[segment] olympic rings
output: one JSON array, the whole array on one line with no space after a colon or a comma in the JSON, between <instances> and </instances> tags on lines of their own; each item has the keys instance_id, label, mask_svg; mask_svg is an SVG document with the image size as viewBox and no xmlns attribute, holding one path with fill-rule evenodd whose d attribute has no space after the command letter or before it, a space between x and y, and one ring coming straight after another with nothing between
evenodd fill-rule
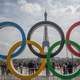
<instances>
[{"instance_id":1,"label":"olympic rings","mask_svg":"<svg viewBox=\"0 0 80 80\"><path fill-rule=\"evenodd\" d=\"M69 41L70 37L70 34L72 30L76 27L80 27L79 24L80 26L80 21L75 23L69 28L68 32L67 30L66 40ZM73 55L74 54L76 56L80 57L80 52L75 51L68 42L67 46L67 47L70 51L70 53L71 51Z\"/></svg>"},{"instance_id":2,"label":"olympic rings","mask_svg":"<svg viewBox=\"0 0 80 80\"><path fill-rule=\"evenodd\" d=\"M0 54L0 58L4 60L7 58L6 62L7 66L7 67L13 75L14 75L19 78L24 79L31 79L37 77L45 67L46 61L48 66L48 70L49 70L56 76L63 79L71 79L77 77L75 76L80 76L80 69L73 73L68 75L63 75L57 72L54 68L54 67L51 66L50 62L50 58L55 56L58 55L64 46L64 44L66 44L68 49L70 50L70 52L79 57L80 57L80 52L77 52L70 46L72 45L79 51L80 49L80 45L76 43L73 41L69 40L70 36L70 34L72 30L73 29L79 25L80 25L80 21L75 23L76 24L73 24L67 32L66 39L65 41L65 39L63 31L56 23L48 21L42 21L37 23L33 26L32 27L28 33L27 40L26 39L25 33L24 32L22 28L17 24L13 22L1 22L0 25L0 29L4 28L9 26L17 28L21 33L22 39L22 41L18 42L11 47L8 53L8 56L7 56ZM41 58L42 62L39 68L39 70L37 70L34 74L28 75L21 74L17 72L12 63L12 58L18 56L24 49L26 45L27 44L29 48L32 52L32 53ZM53 28L54 28L59 32L61 39L62 40L55 43L50 47L49 46L48 51L46 55L45 56L44 51L42 47L37 43L33 41L31 41L31 38L32 34L34 31L35 30L41 26L42 26L44 25L48 25ZM40 50L40 52L36 52L33 48L32 45L36 47ZM58 49L53 53L52 52L52 51L56 46L60 45ZM15 51L20 45L20 49L19 47L18 51L15 52ZM45 59L46 58L48 59Z\"/></svg>"},{"instance_id":3,"label":"olympic rings","mask_svg":"<svg viewBox=\"0 0 80 80\"><path fill-rule=\"evenodd\" d=\"M22 28L17 24L13 22L1 22L0 25L0 29L7 27L10 27L8 26L13 27L14 27L18 29L21 33L22 37L22 42L21 47L17 50L19 51L17 51L11 56L14 57L15 57L19 55L24 49L26 45L26 37L24 32ZM5 55L1 55L0 53L0 58L4 60L6 59L6 56Z\"/></svg>"},{"instance_id":4,"label":"olympic rings","mask_svg":"<svg viewBox=\"0 0 80 80\"><path fill-rule=\"evenodd\" d=\"M45 63L46 63L45 59L42 59L42 62L39 68L39 70L37 70L34 74L27 76L29 75L23 75L18 73L14 68L12 64L11 54L12 56L12 54L15 50L17 48L21 45L21 42L17 42L17 43L13 45L9 51L7 58L7 62L5 63L7 63L7 67L13 75L14 75L19 78L24 79L30 79L38 76L38 75L45 67ZM43 54L44 52L42 48L41 48L39 44L33 41L28 41L27 39L26 44L31 44L38 48L40 50L40 54Z\"/></svg>"},{"instance_id":5,"label":"olympic rings","mask_svg":"<svg viewBox=\"0 0 80 80\"><path fill-rule=\"evenodd\" d=\"M40 26L44 27L45 26L41 26L46 24L49 25L54 28L58 31L61 37L61 41L59 49L56 49L58 50L53 53L53 55L52 53L50 57L53 57L57 55L62 49L64 45L64 34L62 30L56 23L48 21L41 21L43 22L39 22L32 27L28 33L27 38L27 40L31 40L31 36L34 30L40 27ZM33 52L32 53L39 57L44 58L46 58L46 55L41 54L35 51L32 46L31 44L28 44L29 49Z\"/></svg>"},{"instance_id":6,"label":"olympic rings","mask_svg":"<svg viewBox=\"0 0 80 80\"><path fill-rule=\"evenodd\" d=\"M57 72L54 68L54 67L51 66L50 61L50 56L53 49L60 44L60 41L57 42L56 42L50 47L49 47L47 55L47 62L48 70L49 70L56 76L62 79L70 79L74 78L78 76L80 76L80 69L77 71L71 74L67 75L63 75ZM70 44L77 48L79 50L80 50L79 45L76 43L72 41L69 41ZM67 41L64 41L66 45L68 42Z\"/></svg>"}]
</instances>

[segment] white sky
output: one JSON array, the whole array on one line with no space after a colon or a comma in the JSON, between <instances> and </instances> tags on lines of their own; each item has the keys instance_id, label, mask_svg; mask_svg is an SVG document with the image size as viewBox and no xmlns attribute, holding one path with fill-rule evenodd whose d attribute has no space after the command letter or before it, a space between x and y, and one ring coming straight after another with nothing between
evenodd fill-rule
<instances>
[{"instance_id":1,"label":"white sky","mask_svg":"<svg viewBox=\"0 0 80 80\"><path fill-rule=\"evenodd\" d=\"M0 21L3 21L8 20L13 21L17 23L22 27L25 32L27 38L27 33L32 26L36 23L40 21L44 20L44 10L46 9L48 13L48 20L52 21L58 24L63 30L66 36L66 33L70 26L75 22L79 21L80 19L80 0L65 0L67 1L63 0L45 0L47 1L43 0L0 0ZM0 41L1 45L0 43L1 50L0 48L1 53L6 55L7 54L10 47L16 42L20 40L21 40L21 39L20 35L21 36L17 30L13 28L6 28L2 30L0 30ZM57 41L60 40L60 37L55 35L58 34L57 31L51 28L49 28L48 33L49 39L51 43L49 44L51 44L57 40ZM33 35L32 40L35 40L39 42L40 43L42 42L43 38L43 28L39 28L41 29L36 30ZM75 28L72 33L71 35L71 39L79 43L80 43L80 38L79 34L80 30L80 26L79 28ZM17 57L29 57L27 58L31 57L34 57L34 55L30 52L28 48L26 48L24 52L19 56ZM66 56L65 45L64 48L58 56L59 57L64 57ZM68 56L71 57L71 52L70 54L68 50Z\"/></svg>"}]
</instances>

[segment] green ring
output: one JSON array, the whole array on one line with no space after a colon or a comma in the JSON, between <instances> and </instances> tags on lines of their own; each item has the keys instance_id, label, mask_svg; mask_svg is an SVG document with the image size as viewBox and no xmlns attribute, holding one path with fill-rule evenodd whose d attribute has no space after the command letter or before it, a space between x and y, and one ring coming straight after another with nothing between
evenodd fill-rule
<instances>
[{"instance_id":1,"label":"green ring","mask_svg":"<svg viewBox=\"0 0 80 80\"><path fill-rule=\"evenodd\" d=\"M52 46L48 48L47 57L47 62L48 70L49 70L56 76L62 79L70 79L74 78L78 76L80 76L80 69L77 71L71 74L65 75L59 73L55 70L56 69L52 67L50 63L50 56L53 49L60 44L60 41L56 42L52 45ZM80 50L80 46L76 43L74 41L70 41L71 45L73 45L76 49ZM67 44L67 41L65 39L64 43Z\"/></svg>"}]
</instances>

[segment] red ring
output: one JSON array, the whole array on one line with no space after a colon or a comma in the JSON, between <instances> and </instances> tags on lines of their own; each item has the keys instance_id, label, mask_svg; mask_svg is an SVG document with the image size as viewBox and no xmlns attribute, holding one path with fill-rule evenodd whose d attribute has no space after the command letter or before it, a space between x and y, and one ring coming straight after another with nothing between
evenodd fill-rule
<instances>
[{"instance_id":1,"label":"red ring","mask_svg":"<svg viewBox=\"0 0 80 80\"><path fill-rule=\"evenodd\" d=\"M70 36L71 32L74 28L79 26L80 25L80 21L79 21L75 23L69 28L69 30L67 32L66 36L66 40L69 41L70 40ZM71 44L67 43L67 47L71 53L78 57L80 57L80 52L75 51L72 47Z\"/></svg>"}]
</instances>

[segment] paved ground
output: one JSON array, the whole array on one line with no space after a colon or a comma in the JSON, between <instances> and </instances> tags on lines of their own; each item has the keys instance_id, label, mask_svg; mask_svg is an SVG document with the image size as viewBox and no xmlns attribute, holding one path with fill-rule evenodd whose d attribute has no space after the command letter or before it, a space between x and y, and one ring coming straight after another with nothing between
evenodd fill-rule
<instances>
[{"instance_id":1,"label":"paved ground","mask_svg":"<svg viewBox=\"0 0 80 80\"><path fill-rule=\"evenodd\" d=\"M35 78L37 79L31 79L34 80L62 80L56 77L48 77L48 78L44 76L40 76L40 77ZM11 76L6 76L5 78L1 78L0 80L22 80ZM79 76L78 78L72 79L73 80L80 80ZM28 80L27 78L26 80Z\"/></svg>"},{"instance_id":2,"label":"paved ground","mask_svg":"<svg viewBox=\"0 0 80 80\"><path fill-rule=\"evenodd\" d=\"M45 76L45 70L36 78L31 80L63 80L57 77L52 76L48 77ZM8 75L7 75L0 76L0 80L22 80L17 78L16 78L10 74ZM73 80L80 80L80 77L76 77L78 78L72 79ZM26 70L24 69L23 73L25 73ZM1 75L1 71L0 70L0 75ZM26 80L28 80L27 78ZM18 71L19 71L19 70L18 69Z\"/></svg>"},{"instance_id":3,"label":"paved ground","mask_svg":"<svg viewBox=\"0 0 80 80\"><path fill-rule=\"evenodd\" d=\"M57 77L50 76L50 77L43 76L39 76L36 78L31 80L63 80ZM22 80L24 79L20 79L16 78L13 76L9 74L9 75L4 76L0 76L0 80ZM72 79L73 80L80 80L80 77L76 77L78 78ZM27 78L26 80L28 80Z\"/></svg>"}]
</instances>

